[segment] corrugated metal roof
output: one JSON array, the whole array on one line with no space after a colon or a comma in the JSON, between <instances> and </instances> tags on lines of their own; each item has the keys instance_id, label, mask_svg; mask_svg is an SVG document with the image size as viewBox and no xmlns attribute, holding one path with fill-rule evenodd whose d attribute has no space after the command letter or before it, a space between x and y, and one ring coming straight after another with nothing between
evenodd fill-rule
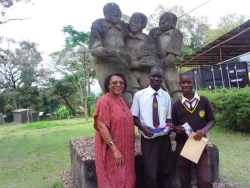
<instances>
[{"instance_id":1,"label":"corrugated metal roof","mask_svg":"<svg viewBox=\"0 0 250 188\"><path fill-rule=\"evenodd\" d=\"M220 45L221 47L222 61L224 61L240 55L250 51L250 20L248 20L248 21L244 23L236 28L230 31L224 35L220 37L206 46L202 48L193 54L187 57L183 60L179 62L177 62L177 66L186 67L190 67L202 65L210 65L215 64L220 62Z\"/></svg>"}]
</instances>

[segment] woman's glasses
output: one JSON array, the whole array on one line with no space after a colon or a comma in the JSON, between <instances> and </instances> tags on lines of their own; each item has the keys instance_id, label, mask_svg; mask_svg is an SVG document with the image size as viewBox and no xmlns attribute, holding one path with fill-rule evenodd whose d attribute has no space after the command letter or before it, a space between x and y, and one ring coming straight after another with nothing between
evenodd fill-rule
<instances>
[{"instance_id":1,"label":"woman's glasses","mask_svg":"<svg viewBox=\"0 0 250 188\"><path fill-rule=\"evenodd\" d=\"M124 85L126 83L122 81L114 81L112 82L111 83L111 84L117 86L115 85L121 84L119 85Z\"/></svg>"}]
</instances>

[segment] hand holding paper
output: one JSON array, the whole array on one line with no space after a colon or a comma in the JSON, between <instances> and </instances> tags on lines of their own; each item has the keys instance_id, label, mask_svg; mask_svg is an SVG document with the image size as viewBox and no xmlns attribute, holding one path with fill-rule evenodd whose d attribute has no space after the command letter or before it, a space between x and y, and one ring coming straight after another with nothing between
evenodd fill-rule
<instances>
[{"instance_id":1,"label":"hand holding paper","mask_svg":"<svg viewBox=\"0 0 250 188\"><path fill-rule=\"evenodd\" d=\"M157 128L149 130L151 131L149 132L154 134L157 133L166 132L164 133L168 132L169 129L171 124L170 123L166 123L166 125L161 127L159 125Z\"/></svg>"},{"instance_id":2,"label":"hand holding paper","mask_svg":"<svg viewBox=\"0 0 250 188\"><path fill-rule=\"evenodd\" d=\"M204 137L200 140L199 141L194 139L194 138L196 134L195 132L192 132L189 137L184 146L180 154L182 156L192 161L197 164L202 153L205 147L208 140L208 139Z\"/></svg>"},{"instance_id":3,"label":"hand holding paper","mask_svg":"<svg viewBox=\"0 0 250 188\"><path fill-rule=\"evenodd\" d=\"M199 130L198 131L197 129L196 134L194 137L195 140L201 140L203 138L206 133L203 129Z\"/></svg>"}]
</instances>

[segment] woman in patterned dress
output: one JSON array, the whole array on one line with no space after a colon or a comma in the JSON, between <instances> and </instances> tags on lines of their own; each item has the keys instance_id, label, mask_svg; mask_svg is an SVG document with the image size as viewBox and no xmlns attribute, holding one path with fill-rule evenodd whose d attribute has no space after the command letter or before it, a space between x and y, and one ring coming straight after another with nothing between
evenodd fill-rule
<instances>
[{"instance_id":1,"label":"woman in patterned dress","mask_svg":"<svg viewBox=\"0 0 250 188\"><path fill-rule=\"evenodd\" d=\"M95 161L98 184L98 188L134 188L135 184L134 154L135 150L135 134L133 117L125 102L121 96L122 92L126 89L126 83L124 75L121 73L114 73L107 76L105 80L105 94L99 98L96 104L96 108L94 117L95 139Z\"/></svg>"}]
</instances>

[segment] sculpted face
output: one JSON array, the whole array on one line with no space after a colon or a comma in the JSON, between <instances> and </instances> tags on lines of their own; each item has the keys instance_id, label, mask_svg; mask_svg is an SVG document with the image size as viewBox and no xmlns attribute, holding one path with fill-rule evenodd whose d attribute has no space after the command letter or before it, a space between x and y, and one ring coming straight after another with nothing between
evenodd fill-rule
<instances>
[{"instance_id":1,"label":"sculpted face","mask_svg":"<svg viewBox=\"0 0 250 188\"><path fill-rule=\"evenodd\" d=\"M116 24L120 22L121 18L121 12L119 8L115 7L111 7L105 14L104 12L105 20L113 24Z\"/></svg>"},{"instance_id":2,"label":"sculpted face","mask_svg":"<svg viewBox=\"0 0 250 188\"><path fill-rule=\"evenodd\" d=\"M172 25L172 21L171 17L167 16L163 16L160 18L159 25L159 26L162 31L166 31L170 29L171 29L173 24Z\"/></svg>"},{"instance_id":3,"label":"sculpted face","mask_svg":"<svg viewBox=\"0 0 250 188\"><path fill-rule=\"evenodd\" d=\"M135 34L142 32L143 27L142 24L142 19L138 16L133 16L130 18L129 27L131 32Z\"/></svg>"}]
</instances>

